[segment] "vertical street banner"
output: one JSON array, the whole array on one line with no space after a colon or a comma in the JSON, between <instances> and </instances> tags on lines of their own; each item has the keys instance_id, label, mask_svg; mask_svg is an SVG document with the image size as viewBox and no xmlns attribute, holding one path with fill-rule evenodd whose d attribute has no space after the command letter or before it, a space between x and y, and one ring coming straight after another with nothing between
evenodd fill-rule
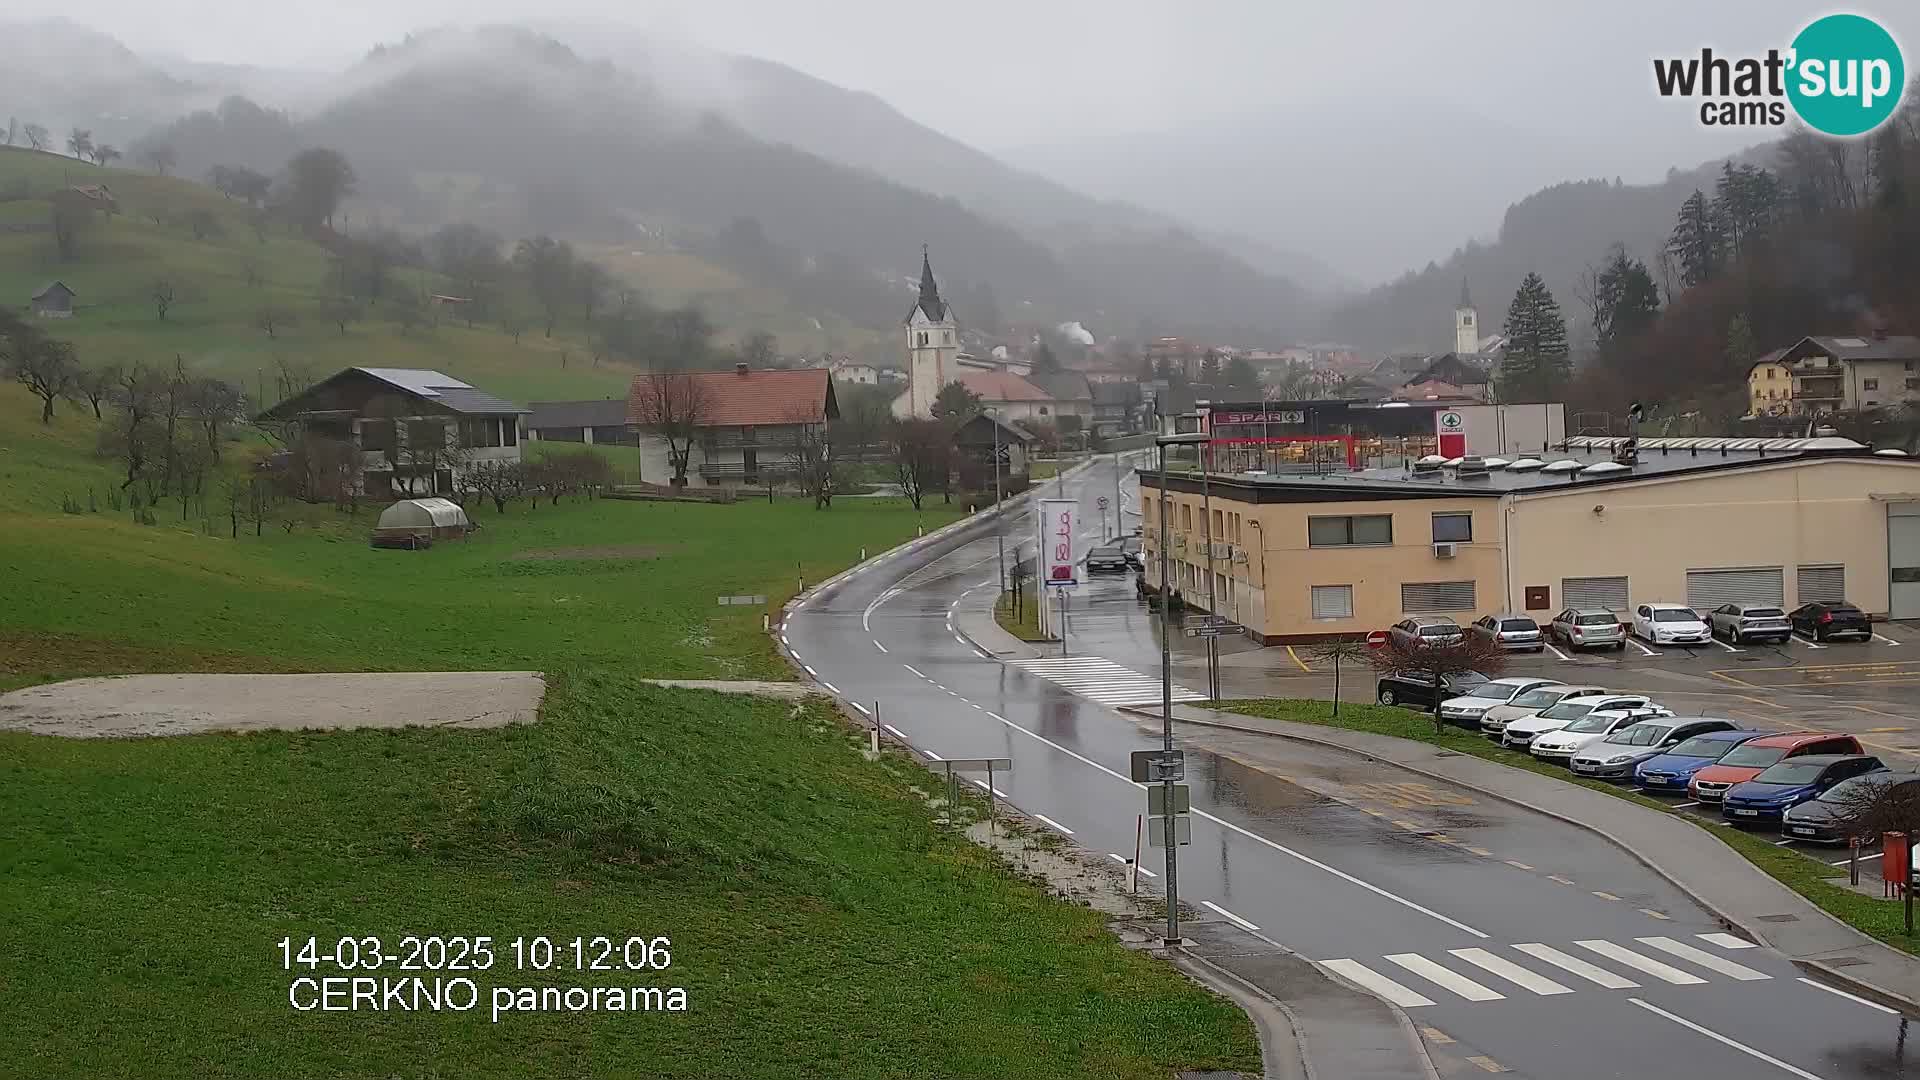
<instances>
[{"instance_id":1,"label":"vertical street banner","mask_svg":"<svg viewBox=\"0 0 1920 1080\"><path fill-rule=\"evenodd\" d=\"M1453 409L1443 409L1435 413L1436 434L1438 439L1438 455L1450 459L1464 456L1466 452L1466 429L1464 413Z\"/></svg>"},{"instance_id":2,"label":"vertical street banner","mask_svg":"<svg viewBox=\"0 0 1920 1080\"><path fill-rule=\"evenodd\" d=\"M1077 502L1073 500L1053 499L1038 501L1039 513L1037 519L1039 566L1042 581L1049 587L1078 584Z\"/></svg>"}]
</instances>

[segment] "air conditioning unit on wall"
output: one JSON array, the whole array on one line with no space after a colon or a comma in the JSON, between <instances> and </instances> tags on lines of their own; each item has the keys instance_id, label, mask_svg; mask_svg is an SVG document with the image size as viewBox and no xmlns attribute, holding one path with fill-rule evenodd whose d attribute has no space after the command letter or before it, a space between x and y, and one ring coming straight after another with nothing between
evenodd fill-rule
<instances>
[{"instance_id":1,"label":"air conditioning unit on wall","mask_svg":"<svg viewBox=\"0 0 1920 1080\"><path fill-rule=\"evenodd\" d=\"M1434 542L1433 547L1433 553L1436 558L1447 559L1455 558L1458 544L1454 542Z\"/></svg>"}]
</instances>

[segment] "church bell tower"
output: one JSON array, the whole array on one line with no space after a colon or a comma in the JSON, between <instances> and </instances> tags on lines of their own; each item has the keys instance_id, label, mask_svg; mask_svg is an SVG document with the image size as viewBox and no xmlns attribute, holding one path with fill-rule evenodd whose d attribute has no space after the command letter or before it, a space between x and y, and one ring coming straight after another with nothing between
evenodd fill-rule
<instances>
[{"instance_id":1,"label":"church bell tower","mask_svg":"<svg viewBox=\"0 0 1920 1080\"><path fill-rule=\"evenodd\" d=\"M956 361L959 351L958 329L950 306L940 296L927 250L923 244L923 265L918 299L903 324L907 354L908 390L896 402L895 413L904 417L930 419L934 402L941 388L958 375Z\"/></svg>"}]
</instances>

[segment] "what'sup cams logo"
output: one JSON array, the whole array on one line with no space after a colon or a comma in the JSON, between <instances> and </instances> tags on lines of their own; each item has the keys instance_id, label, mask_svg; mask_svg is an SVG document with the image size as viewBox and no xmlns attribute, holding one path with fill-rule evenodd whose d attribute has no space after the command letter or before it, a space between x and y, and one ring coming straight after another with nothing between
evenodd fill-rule
<instances>
[{"instance_id":1,"label":"what'sup cams logo","mask_svg":"<svg viewBox=\"0 0 1920 1080\"><path fill-rule=\"evenodd\" d=\"M1709 126L1781 126L1787 122L1789 110L1811 129L1830 136L1847 137L1869 134L1897 110L1907 82L1901 50L1891 34L1874 20L1855 14L1832 14L1815 20L1800 31L1786 50L1769 49L1763 57L1723 57L1704 47L1697 56L1654 59L1655 84L1661 97L1699 99L1700 123Z\"/></svg>"}]
</instances>

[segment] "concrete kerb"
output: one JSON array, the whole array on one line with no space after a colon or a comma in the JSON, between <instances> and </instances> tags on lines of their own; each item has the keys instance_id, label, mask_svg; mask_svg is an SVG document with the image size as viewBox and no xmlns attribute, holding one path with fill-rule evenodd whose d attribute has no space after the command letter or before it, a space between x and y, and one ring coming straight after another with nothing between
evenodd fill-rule
<instances>
[{"instance_id":1,"label":"concrete kerb","mask_svg":"<svg viewBox=\"0 0 1920 1080\"><path fill-rule=\"evenodd\" d=\"M1200 957L1177 950L1159 950L1154 953L1197 982L1240 1006L1254 1024L1261 1049L1263 1077L1267 1080L1316 1080L1296 1018L1283 1002L1271 997L1252 984ZM1294 1054L1281 1055L1280 1048L1291 1044Z\"/></svg>"},{"instance_id":2,"label":"concrete kerb","mask_svg":"<svg viewBox=\"0 0 1920 1080\"><path fill-rule=\"evenodd\" d=\"M1285 732L1181 715L1201 711L1189 706L1179 706L1174 717L1177 722L1292 740L1335 750L1411 772L1437 782L1462 787L1498 801L1542 815L1600 836L1677 888L1727 928L1758 942L1771 943L1766 931L1750 925L1730 913L1644 851L1593 824L1505 792L1403 762L1388 761L1342 743L1301 733ZM1845 988L1914 1017L1920 1017L1920 1000L1867 982L1823 962L1789 955L1788 960L1800 969L1820 975ZM1915 959L1853 928L1754 866L1754 872L1791 899L1794 905L1817 914L1836 927L1857 938L1859 945L1881 950L1900 963L1912 963ZM1661 819L1686 828L1701 830L1714 843L1721 841L1689 819L1662 812ZM1623 802L1622 809L1655 813L1643 807ZM1128 708L1121 710L1145 716L1145 710ZM1744 863L1746 858L1733 851Z\"/></svg>"}]
</instances>

